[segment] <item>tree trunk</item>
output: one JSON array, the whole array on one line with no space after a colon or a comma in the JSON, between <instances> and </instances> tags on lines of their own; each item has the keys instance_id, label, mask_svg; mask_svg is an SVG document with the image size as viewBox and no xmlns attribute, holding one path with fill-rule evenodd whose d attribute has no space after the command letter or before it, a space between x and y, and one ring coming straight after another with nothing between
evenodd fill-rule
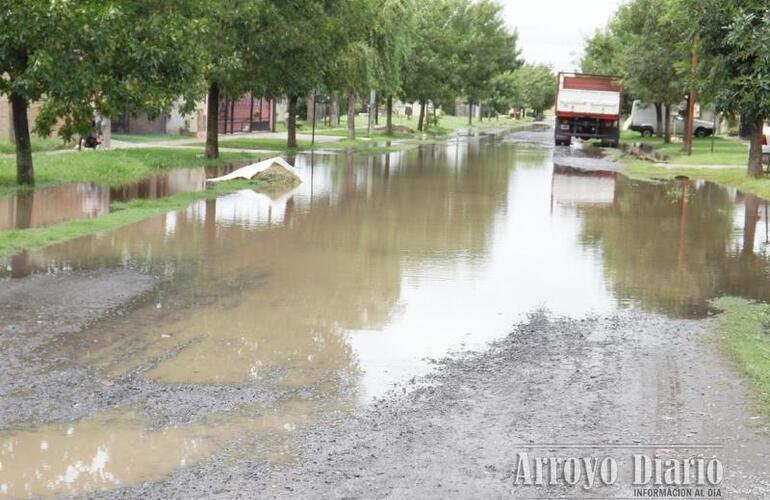
<instances>
[{"instance_id":1,"label":"tree trunk","mask_svg":"<svg viewBox=\"0 0 770 500\"><path fill-rule=\"evenodd\" d=\"M315 117L314 117L313 113L315 105L314 101L315 99L315 92L310 92L306 98L306 123L310 126L312 126L312 123Z\"/></svg>"},{"instance_id":2,"label":"tree trunk","mask_svg":"<svg viewBox=\"0 0 770 500\"><path fill-rule=\"evenodd\" d=\"M424 128L425 112L426 104L425 100L421 100L420 103L420 111L418 123L418 130L423 132Z\"/></svg>"},{"instance_id":3,"label":"tree trunk","mask_svg":"<svg viewBox=\"0 0 770 500\"><path fill-rule=\"evenodd\" d=\"M356 139L355 115L356 97L354 90L349 90L348 95L348 108L347 112L348 122L347 126L349 139Z\"/></svg>"},{"instance_id":4,"label":"tree trunk","mask_svg":"<svg viewBox=\"0 0 770 500\"><path fill-rule=\"evenodd\" d=\"M393 96L388 96L386 104L386 133L391 136L393 133L392 112L393 112Z\"/></svg>"},{"instance_id":5,"label":"tree trunk","mask_svg":"<svg viewBox=\"0 0 770 500\"><path fill-rule=\"evenodd\" d=\"M664 127L664 143L669 144L671 143L672 134L671 127L671 104L665 105L664 122L665 120Z\"/></svg>"},{"instance_id":6,"label":"tree trunk","mask_svg":"<svg viewBox=\"0 0 770 500\"><path fill-rule=\"evenodd\" d=\"M30 133L27 112L27 101L21 96L15 93L11 93L9 97L12 109L13 130L14 134L16 150L17 176L17 183L20 185L34 185L34 174L32 157Z\"/></svg>"},{"instance_id":7,"label":"tree trunk","mask_svg":"<svg viewBox=\"0 0 770 500\"><path fill-rule=\"evenodd\" d=\"M297 148L296 125L296 120L298 96L289 96L288 101L287 133L287 148Z\"/></svg>"},{"instance_id":8,"label":"tree trunk","mask_svg":"<svg viewBox=\"0 0 770 500\"><path fill-rule=\"evenodd\" d=\"M340 110L338 94L335 91L332 95L331 106L331 113L332 117L331 118L330 125L333 124L338 127L340 124Z\"/></svg>"},{"instance_id":9,"label":"tree trunk","mask_svg":"<svg viewBox=\"0 0 770 500\"><path fill-rule=\"evenodd\" d=\"M755 119L750 123L751 130L748 169L748 176L761 177L763 173L762 154L763 121L762 119L761 119Z\"/></svg>"},{"instance_id":10,"label":"tree trunk","mask_svg":"<svg viewBox=\"0 0 770 500\"><path fill-rule=\"evenodd\" d=\"M211 83L208 92L207 115L205 156L208 158L218 158L219 154L218 145L218 118L220 95L220 91L219 86L215 83Z\"/></svg>"},{"instance_id":11,"label":"tree trunk","mask_svg":"<svg viewBox=\"0 0 770 500\"><path fill-rule=\"evenodd\" d=\"M374 125L377 126L379 125L379 100L380 96L378 96L375 92L374 109Z\"/></svg>"},{"instance_id":12,"label":"tree trunk","mask_svg":"<svg viewBox=\"0 0 770 500\"><path fill-rule=\"evenodd\" d=\"M663 134L663 118L662 105L659 103L655 104L656 118L656 136L661 137Z\"/></svg>"},{"instance_id":13,"label":"tree trunk","mask_svg":"<svg viewBox=\"0 0 770 500\"><path fill-rule=\"evenodd\" d=\"M473 103L469 102L468 107L468 122L469 126L472 126L473 110Z\"/></svg>"}]
</instances>

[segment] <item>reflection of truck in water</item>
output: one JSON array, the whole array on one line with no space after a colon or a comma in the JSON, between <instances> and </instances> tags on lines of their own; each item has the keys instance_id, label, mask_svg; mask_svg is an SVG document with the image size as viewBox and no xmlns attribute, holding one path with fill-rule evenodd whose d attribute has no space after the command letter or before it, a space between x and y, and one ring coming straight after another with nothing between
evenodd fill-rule
<instances>
[{"instance_id":1,"label":"reflection of truck in water","mask_svg":"<svg viewBox=\"0 0 770 500\"><path fill-rule=\"evenodd\" d=\"M611 76L579 74L575 73L559 73L557 80L557 94L555 112L556 117L555 130L555 145L569 145L573 137L584 139L599 139L605 145L617 147L620 135L620 119L623 87L617 82L619 78Z\"/></svg>"},{"instance_id":2,"label":"reflection of truck in water","mask_svg":"<svg viewBox=\"0 0 770 500\"><path fill-rule=\"evenodd\" d=\"M583 208L613 208L616 203L616 173L608 171L587 171L554 164L551 189L551 211L556 207Z\"/></svg>"},{"instance_id":3,"label":"reflection of truck in water","mask_svg":"<svg viewBox=\"0 0 770 500\"><path fill-rule=\"evenodd\" d=\"M645 137L650 137L657 133L657 113L655 105L644 103L636 99L633 103L631 116L628 122L628 129L639 132ZM694 135L698 137L707 137L714 133L714 120L708 120L696 118L694 128ZM672 125L671 130L676 135L684 135L685 120L680 109L674 108L672 111ZM696 115L701 114L697 111Z\"/></svg>"}]
</instances>

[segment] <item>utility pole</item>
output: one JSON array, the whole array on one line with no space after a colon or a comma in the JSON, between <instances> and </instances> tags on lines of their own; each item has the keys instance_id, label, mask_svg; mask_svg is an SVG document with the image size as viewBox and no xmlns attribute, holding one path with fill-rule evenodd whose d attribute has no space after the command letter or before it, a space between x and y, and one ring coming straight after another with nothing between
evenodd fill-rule
<instances>
[{"instance_id":1,"label":"utility pole","mask_svg":"<svg viewBox=\"0 0 770 500\"><path fill-rule=\"evenodd\" d=\"M691 84L688 101L686 136L684 143L684 151L688 156L692 155L693 139L694 133L695 108L697 97L696 79L697 75L698 59L697 47L698 41L698 36L697 33L693 42L691 58Z\"/></svg>"},{"instance_id":2,"label":"utility pole","mask_svg":"<svg viewBox=\"0 0 770 500\"><path fill-rule=\"evenodd\" d=\"M315 142L316 120L316 107L317 95L315 91L313 92L312 107L313 105L312 114L312 136L311 145L314 146Z\"/></svg>"}]
</instances>

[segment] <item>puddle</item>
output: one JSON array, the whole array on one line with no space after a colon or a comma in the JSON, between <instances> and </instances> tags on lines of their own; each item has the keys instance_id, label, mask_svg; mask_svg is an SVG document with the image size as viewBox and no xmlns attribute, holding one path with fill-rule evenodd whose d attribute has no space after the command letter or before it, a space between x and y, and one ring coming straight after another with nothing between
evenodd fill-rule
<instances>
[{"instance_id":1,"label":"puddle","mask_svg":"<svg viewBox=\"0 0 770 500\"><path fill-rule=\"evenodd\" d=\"M48 226L75 219L96 218L109 213L112 202L136 199L154 199L166 197L182 192L201 191L206 187L205 179L228 173L237 167L231 166L172 169L166 173L150 177L129 185L113 188L93 183L77 183L38 189L31 193L17 194L0 198L0 231Z\"/></svg>"},{"instance_id":2,"label":"puddle","mask_svg":"<svg viewBox=\"0 0 770 500\"><path fill-rule=\"evenodd\" d=\"M476 348L509 332L511 325L532 309L545 306L557 314L580 316L634 307L675 317L698 318L706 316L710 299L723 293L770 301L770 231L767 204L753 197L700 182L641 183L612 172L593 172L554 166L554 151L483 138L477 141L456 140L405 152L367 156L302 154L293 159L305 181L296 191L276 199L246 189L119 229L2 260L0 282L39 273L82 274L130 269L159 277L161 285L126 309L40 350L41 359L60 359L103 380L115 380L139 369L146 383L196 387L262 387L272 392L295 391L328 395L352 380L358 404L382 395L396 383L430 371L430 358L440 358L453 349ZM190 424L157 429L139 417L107 425L103 415L74 425L94 428L69 452L65 427L5 433L0 439L26 458L0 471L12 491L73 492L58 480L74 462L85 471L71 488L105 488L120 484L152 480L221 449L261 419L248 417L223 425L212 415ZM172 460L160 467L120 446L123 441L172 448ZM323 401L333 406L344 404L327 396L307 398L307 409L293 413L314 415ZM98 469L100 448L111 448L109 468ZM39 448L42 434L49 443L50 456ZM275 457L291 460L280 446Z\"/></svg>"},{"instance_id":3,"label":"puddle","mask_svg":"<svg viewBox=\"0 0 770 500\"><path fill-rule=\"evenodd\" d=\"M168 426L160 429L148 428L147 422L129 409L117 410L72 424L54 425L34 429L0 433L0 495L16 498L61 495L77 495L139 482L159 480L178 468L191 466L208 457L234 438L242 438L242 442L234 450L233 455L262 456L271 463L287 464L295 460L288 438L300 426L306 425L315 419L313 406L307 401L294 400L270 408L247 407L225 414L214 415L194 424Z\"/></svg>"}]
</instances>

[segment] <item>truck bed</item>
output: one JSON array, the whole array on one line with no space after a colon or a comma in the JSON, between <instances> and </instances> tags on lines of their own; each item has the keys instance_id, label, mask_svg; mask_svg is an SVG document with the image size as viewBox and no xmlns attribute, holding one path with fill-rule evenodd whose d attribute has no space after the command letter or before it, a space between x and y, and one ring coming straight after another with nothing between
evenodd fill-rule
<instances>
[{"instance_id":1,"label":"truck bed","mask_svg":"<svg viewBox=\"0 0 770 500\"><path fill-rule=\"evenodd\" d=\"M614 120L620 118L622 87L613 83L612 77L584 75L573 75L559 74L559 87L555 112L558 117L588 117L609 120Z\"/></svg>"}]
</instances>

